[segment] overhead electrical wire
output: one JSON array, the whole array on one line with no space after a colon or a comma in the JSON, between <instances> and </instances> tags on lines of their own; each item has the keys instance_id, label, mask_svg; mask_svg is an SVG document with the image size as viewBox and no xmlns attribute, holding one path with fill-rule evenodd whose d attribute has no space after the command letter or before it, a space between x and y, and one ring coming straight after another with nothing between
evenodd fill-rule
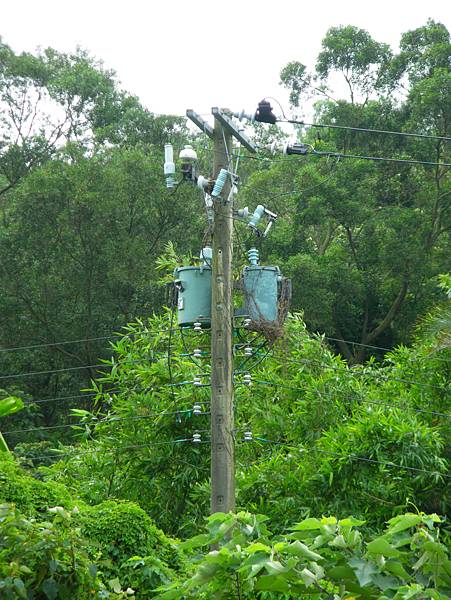
<instances>
[{"instance_id":1,"label":"overhead electrical wire","mask_svg":"<svg viewBox=\"0 0 451 600\"><path fill-rule=\"evenodd\" d=\"M447 418L451 418L451 413L443 413L443 412L420 409L406 405L406 404L382 402L378 400L372 400L364 398L358 398L361 402L381 405L393 409L397 409L408 410L413 412L429 414ZM281 383L268 381L257 379L253 379L252 382L261 385L266 385L287 390L301 392L312 391L319 395L327 394L329 397L331 392L321 392L318 390L306 390L302 388L288 385Z\"/></svg>"},{"instance_id":2,"label":"overhead electrical wire","mask_svg":"<svg viewBox=\"0 0 451 600\"><path fill-rule=\"evenodd\" d=\"M81 343L93 341L119 338L129 337L133 337L133 333L128 334L119 332L112 335L89 338L76 339L74 340L66 340L48 343L38 344L5 348L0 348L0 353L3 353L17 351L24 351L42 348L47 347L59 346L63 345ZM157 333L162 333L169 332L169 327L164 329L160 329ZM173 329L173 331L179 331L179 327Z\"/></svg>"},{"instance_id":3,"label":"overhead electrical wire","mask_svg":"<svg viewBox=\"0 0 451 600\"><path fill-rule=\"evenodd\" d=\"M242 156L242 159L272 162L281 162L288 161L294 158L298 159L303 158L308 155L325 156L332 158L347 158L378 161L382 161L405 164L416 164L430 166L451 167L451 163L445 163L407 159L399 159L387 157L377 157L362 155L354 155L328 151L319 151L313 150L309 153L303 154L302 156L294 154L295 155L284 156L279 158L265 157L261 157L249 155Z\"/></svg>"},{"instance_id":4,"label":"overhead electrical wire","mask_svg":"<svg viewBox=\"0 0 451 600\"><path fill-rule=\"evenodd\" d=\"M323 450L315 447L311 450L314 452L316 451L321 453L341 459L348 458L352 460L367 462L380 465L391 468L398 468L414 472L423 473L431 475L437 475L446 479L451 479L451 475L444 474L437 471L432 471L391 462L386 462L357 455L351 454L347 455L343 455ZM256 436L252 439L265 443L269 443L303 451L304 449L296 445L281 441L268 439L260 436Z\"/></svg>"},{"instance_id":5,"label":"overhead electrical wire","mask_svg":"<svg viewBox=\"0 0 451 600\"><path fill-rule=\"evenodd\" d=\"M313 148L312 154L316 156L324 156L340 158L347 158L363 160L379 161L403 164L412 164L443 167L451 167L451 163L428 161L409 159L402 159L386 157L381 157L362 155L357 155L346 153L323 151L318 151Z\"/></svg>"},{"instance_id":6,"label":"overhead electrical wire","mask_svg":"<svg viewBox=\"0 0 451 600\"><path fill-rule=\"evenodd\" d=\"M60 429L77 428L81 427L85 425L90 425L94 427L109 423L118 423L133 420L144 420L152 418L185 414L194 412L192 407L189 409L183 409L171 411L165 411L158 413L149 413L145 415L132 415L125 417L116 417L101 419L89 423L79 422L57 425L36 427L6 431L2 431L2 434L6 435L10 435L22 433L27 433ZM201 416L210 413L204 412L195 416Z\"/></svg>"},{"instance_id":7,"label":"overhead electrical wire","mask_svg":"<svg viewBox=\"0 0 451 600\"><path fill-rule=\"evenodd\" d=\"M194 445L201 443L210 443L207 441L193 442L193 438L182 438L173 440L157 442L151 442L143 444L132 445L114 448L115 449L106 450L102 448L93 448L88 450L84 450L76 452L72 452L62 453L58 452L52 456L47 454L43 455L36 455L32 453L25 453L21 454L21 457L28 457L32 459L41 459L75 457L92 454L92 453L103 452L106 454L113 453L117 454L126 451L138 449L142 449L155 446L170 445L177 445L177 444L190 442Z\"/></svg>"},{"instance_id":8,"label":"overhead electrical wire","mask_svg":"<svg viewBox=\"0 0 451 600\"><path fill-rule=\"evenodd\" d=\"M447 387L437 385L398 377L384 375L374 372L364 372L344 370L336 366L325 364L313 359L297 359L299 360L284 358L284 362L289 362L292 364L303 364L316 365L323 368L329 368L335 371L338 371L344 375L359 376L367 376L386 381L394 381L427 388L437 389L442 391L446 391Z\"/></svg>"},{"instance_id":9,"label":"overhead electrical wire","mask_svg":"<svg viewBox=\"0 0 451 600\"><path fill-rule=\"evenodd\" d=\"M277 122L283 122L298 125L319 128L329 128L349 131L369 133L400 136L405 137L411 137L451 142L451 137L434 135L430 134L425 134L413 132L404 132L356 127L340 125L329 123L327 124L311 123L294 119L277 119Z\"/></svg>"}]
</instances>

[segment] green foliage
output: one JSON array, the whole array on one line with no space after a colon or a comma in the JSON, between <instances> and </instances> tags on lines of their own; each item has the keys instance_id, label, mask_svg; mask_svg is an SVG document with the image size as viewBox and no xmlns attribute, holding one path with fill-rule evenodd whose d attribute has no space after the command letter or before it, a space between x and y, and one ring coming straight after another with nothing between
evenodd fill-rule
<instances>
[{"instance_id":1,"label":"green foliage","mask_svg":"<svg viewBox=\"0 0 451 600\"><path fill-rule=\"evenodd\" d=\"M162 566L162 574L167 567L179 567L180 558L175 547L174 542L156 527L148 515L138 506L130 502L119 503L112 501L106 501L98 505L90 507L86 507L80 512L78 521L83 535L89 542L94 557L98 552L98 559L102 565L104 571L112 576L120 574L123 563L138 555L145 556L151 555L158 558ZM151 557L148 564L142 564L143 568L151 566ZM136 568L136 564L130 566L130 573Z\"/></svg>"},{"instance_id":2,"label":"green foliage","mask_svg":"<svg viewBox=\"0 0 451 600\"><path fill-rule=\"evenodd\" d=\"M74 503L65 486L52 481L44 482L37 480L16 464L13 458L5 455L0 455L0 502L5 503L13 503L17 508L21 512L28 516L34 516L45 514L48 509L55 506L61 506L67 509L73 508Z\"/></svg>"},{"instance_id":3,"label":"green foliage","mask_svg":"<svg viewBox=\"0 0 451 600\"><path fill-rule=\"evenodd\" d=\"M90 562L86 553L83 549L84 542L76 529L71 526L72 514L59 507L51 508L52 517L47 521L38 521L26 518L10 504L1 504L0 509L0 596L6 600L15 600L31 598L38 600L80 600L103 597L97 594L102 590L96 574L96 567Z\"/></svg>"},{"instance_id":4,"label":"green foliage","mask_svg":"<svg viewBox=\"0 0 451 600\"><path fill-rule=\"evenodd\" d=\"M13 396L9 396L0 400L0 417L4 417L15 413L21 410L24 406L23 401L19 398ZM9 450L6 442L0 431L0 451L8 452Z\"/></svg>"},{"instance_id":5,"label":"green foliage","mask_svg":"<svg viewBox=\"0 0 451 600\"><path fill-rule=\"evenodd\" d=\"M391 519L382 535L365 540L358 528L364 522L351 517L338 520L334 517L308 518L291 528L291 533L276 537L271 535L265 525L266 517L247 513L229 514L217 513L208 519L207 532L184 542L181 547L192 549L218 544L217 549L196 557L193 577L171 584L157 597L166 600L181 598L274 598L287 599L295 597L323 598L327 597L342 598L406 599L411 597L445 599L451 590L451 563L448 558L446 546L440 542L439 519L436 514L407 513Z\"/></svg>"},{"instance_id":6,"label":"green foliage","mask_svg":"<svg viewBox=\"0 0 451 600\"><path fill-rule=\"evenodd\" d=\"M367 31L349 25L329 28L322 42L323 49L318 56L316 70L321 79L326 79L333 70L338 71L342 73L350 89L351 99L353 103L356 89L367 97L377 84L378 72L383 65L389 60L391 53L388 45L374 41Z\"/></svg>"},{"instance_id":7,"label":"green foliage","mask_svg":"<svg viewBox=\"0 0 451 600\"><path fill-rule=\"evenodd\" d=\"M321 338L312 338L299 315L287 319L285 336L258 365L256 357L245 364L252 371L253 386L236 386L236 431L253 431L254 443L242 443L241 435L237 435L237 503L241 509L267 514L277 532L300 516L343 510L365 519L370 527L376 527L413 504L426 512L444 512L447 495L445 440L450 433L450 422L443 414L447 411L448 363L431 355L427 347L402 348L388 355L384 365L349 366L343 359L334 355ZM98 503L110 497L136 501L168 533L185 536L194 533L209 509L209 455L189 440L195 431L209 428L208 415L194 416L192 410L194 401L208 402L208 387L193 391L191 383L200 370L190 354L199 342L194 332L181 335L169 332L169 315L129 325L127 335L115 342L110 374L95 381L98 410L83 412L79 431L86 441L68 452L69 457L41 472L46 479L64 483L89 503ZM167 348L171 334L172 381L167 368ZM235 369L241 372L244 357L237 351ZM203 362L204 373L209 371L208 357Z\"/></svg>"}]
</instances>

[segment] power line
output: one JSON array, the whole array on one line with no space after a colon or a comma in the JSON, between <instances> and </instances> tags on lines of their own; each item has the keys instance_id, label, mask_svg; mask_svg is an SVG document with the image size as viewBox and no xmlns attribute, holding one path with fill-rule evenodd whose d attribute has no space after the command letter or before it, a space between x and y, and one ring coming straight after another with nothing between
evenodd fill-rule
<instances>
[{"instance_id":1,"label":"power line","mask_svg":"<svg viewBox=\"0 0 451 600\"><path fill-rule=\"evenodd\" d=\"M310 152L305 152L302 156L296 155L285 156L280 158L264 157L260 157L248 155L243 156L242 159L263 161L270 162L282 162L290 160L293 158L304 158L307 154L312 154L316 156L324 156L332 158L347 158L367 160L391 162L405 164L416 164L430 166L451 167L451 163L446 163L408 159L399 159L387 157L377 157L362 155L355 155L329 151L317 151L311 148Z\"/></svg>"},{"instance_id":2,"label":"power line","mask_svg":"<svg viewBox=\"0 0 451 600\"><path fill-rule=\"evenodd\" d=\"M444 474L437 471L432 471L395 463L391 462L385 462L370 458L352 454L346 455L342 455L328 451L323 450L318 448L314 448L315 451L338 458L350 458L348 459L378 464L387 467L404 469L410 471L432 475L438 475L446 479L451 479L451 475ZM266 443L270 443L283 446L294 449L302 450L304 449L289 443L274 440L270 440L256 435L253 439Z\"/></svg>"},{"instance_id":3,"label":"power line","mask_svg":"<svg viewBox=\"0 0 451 600\"><path fill-rule=\"evenodd\" d=\"M415 137L419 138L437 140L449 142L451 141L451 137L409 132L404 132L384 130L338 125L334 124L326 124L310 123L302 121L286 119L277 119L277 122L283 122L317 128L327 128L336 129L359 132L372 133L388 135L395 135L405 137Z\"/></svg>"},{"instance_id":4,"label":"power line","mask_svg":"<svg viewBox=\"0 0 451 600\"><path fill-rule=\"evenodd\" d=\"M82 423L78 422L67 424L49 426L35 427L24 429L6 431L2 431L2 434L6 434L10 435L14 434L63 429L72 428L85 425L85 424L95 426L113 422L117 423L125 421L146 419L167 416L180 415L184 413L188 414L193 412L193 408L188 409L184 409L172 411L164 411L160 413L149 413L145 415L133 415L126 417L110 418L102 419L88 423ZM208 412L201 412L198 416L209 414Z\"/></svg>"},{"instance_id":5,"label":"power line","mask_svg":"<svg viewBox=\"0 0 451 600\"><path fill-rule=\"evenodd\" d=\"M131 445L108 450L100 448L94 448L80 452L76 452L75 456L86 455L102 451L105 453L113 453L117 454L123 451L127 450L141 449L154 446L171 445L177 445L177 444L190 442L194 445L201 443L207 443L203 441L194 442L192 438L183 438L174 440L158 442L150 442L145 444ZM35 455L32 453L26 453L19 455L22 457L29 457L35 459L62 458L65 457L74 457L74 452L62 453L57 452L55 455Z\"/></svg>"},{"instance_id":6,"label":"power line","mask_svg":"<svg viewBox=\"0 0 451 600\"><path fill-rule=\"evenodd\" d=\"M396 348L390 348L378 346L374 345L366 344L359 342L326 336L320 336L327 340L349 344L356 346L380 350L387 352L392 352L396 350ZM435 359L444 362L450 362L451 360L444 358L440 357ZM416 359L418 360L424 360L427 358L425 357L421 358ZM413 357L409 360L415 360Z\"/></svg>"},{"instance_id":7,"label":"power line","mask_svg":"<svg viewBox=\"0 0 451 600\"><path fill-rule=\"evenodd\" d=\"M35 344L27 346L16 347L4 348L0 348L0 353L18 351L22 350L22 351L54 346L58 346L70 344L74 344L92 341L97 341L101 340L110 339L115 336L101 336L99 337L87 338L71 340L67 340L58 342L49 343Z\"/></svg>"},{"instance_id":8,"label":"power line","mask_svg":"<svg viewBox=\"0 0 451 600\"><path fill-rule=\"evenodd\" d=\"M66 340L42 344L35 344L31 345L14 347L4 348L0 348L0 353L3 353L17 351L23 351L37 349L47 347L57 346L95 341L118 338L133 337L133 333L129 334L118 332L113 335L79 339L71 340ZM164 329L160 329L157 333L168 332L170 331L169 327ZM173 328L173 331L179 331L180 328Z\"/></svg>"},{"instance_id":9,"label":"power line","mask_svg":"<svg viewBox=\"0 0 451 600\"><path fill-rule=\"evenodd\" d=\"M70 367L59 369L21 373L0 376L0 380L9 379L29 377L39 375L43 375L87 369L102 368L111 368L116 366L120 366L138 364L142 364L146 362L145 358L142 359L130 360L109 364L108 362L96 364L86 365L75 367ZM150 358L147 362L152 363L158 362L154 359ZM166 355L166 353L162 353L162 357Z\"/></svg>"},{"instance_id":10,"label":"power line","mask_svg":"<svg viewBox=\"0 0 451 600\"><path fill-rule=\"evenodd\" d=\"M451 418L451 413L444 413L436 411L431 411L408 406L408 405L396 403L387 403L377 400L373 400L360 397L361 402L380 405L388 408L408 410L415 412L429 414L447 418ZM253 379L252 382L262 385L266 385L278 388L286 389L292 391L302 392L305 393L305 389L284 384L283 383L266 381L257 379ZM318 395L323 395L323 393L318 390L307 390L312 391ZM329 396L332 394L324 392Z\"/></svg>"},{"instance_id":11,"label":"power line","mask_svg":"<svg viewBox=\"0 0 451 600\"><path fill-rule=\"evenodd\" d=\"M341 158L348 158L365 160L389 162L403 164L414 164L430 166L451 167L451 163L436 162L430 161L425 161L410 159L401 159L386 157L379 157L363 155L356 155L352 154L326 151L318 151L313 148L312 153L317 156L323 156Z\"/></svg>"},{"instance_id":12,"label":"power line","mask_svg":"<svg viewBox=\"0 0 451 600\"><path fill-rule=\"evenodd\" d=\"M282 360L295 364L312 364L324 368L329 368L335 371L338 371L344 375L359 376L367 376L377 378L386 381L395 381L412 385L416 385L422 387L437 389L445 392L447 388L442 386L397 377L382 375L376 372L361 372L346 370L344 370L339 367L322 363L318 361L310 359L302 359L296 360L285 358Z\"/></svg>"}]
</instances>

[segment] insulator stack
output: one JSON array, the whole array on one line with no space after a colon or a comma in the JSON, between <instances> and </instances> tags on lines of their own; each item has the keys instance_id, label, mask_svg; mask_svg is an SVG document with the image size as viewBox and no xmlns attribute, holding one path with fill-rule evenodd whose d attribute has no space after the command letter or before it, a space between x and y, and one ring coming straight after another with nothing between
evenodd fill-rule
<instances>
[{"instance_id":1,"label":"insulator stack","mask_svg":"<svg viewBox=\"0 0 451 600\"><path fill-rule=\"evenodd\" d=\"M252 379L252 377L250 373L245 373L243 377L243 384L247 386L251 385Z\"/></svg>"}]
</instances>

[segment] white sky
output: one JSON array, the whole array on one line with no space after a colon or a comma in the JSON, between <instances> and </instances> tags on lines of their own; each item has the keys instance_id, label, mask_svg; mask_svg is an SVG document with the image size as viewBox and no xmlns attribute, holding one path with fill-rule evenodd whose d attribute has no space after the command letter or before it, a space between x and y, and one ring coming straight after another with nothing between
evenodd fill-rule
<instances>
[{"instance_id":1,"label":"white sky","mask_svg":"<svg viewBox=\"0 0 451 600\"><path fill-rule=\"evenodd\" d=\"M312 67L328 27L351 24L368 30L376 40L388 43L396 50L402 32L425 24L428 16L450 27L451 3L444 0L377 0L324 0L320 1L280 0L270 2L263 0L229 0L225 2L202 0L183 1L137 0L120 1L114 0L21 0L9 1L3 0L0 5L0 35L16 52L50 46L61 51L72 51L78 44L116 71L123 88L139 97L142 103L155 113L185 114L186 107L201 113L209 113L212 106L228 107L234 110L254 111L259 100L266 96L275 96L288 108L287 93L278 85L280 69L289 61L298 60Z\"/></svg>"}]
</instances>

